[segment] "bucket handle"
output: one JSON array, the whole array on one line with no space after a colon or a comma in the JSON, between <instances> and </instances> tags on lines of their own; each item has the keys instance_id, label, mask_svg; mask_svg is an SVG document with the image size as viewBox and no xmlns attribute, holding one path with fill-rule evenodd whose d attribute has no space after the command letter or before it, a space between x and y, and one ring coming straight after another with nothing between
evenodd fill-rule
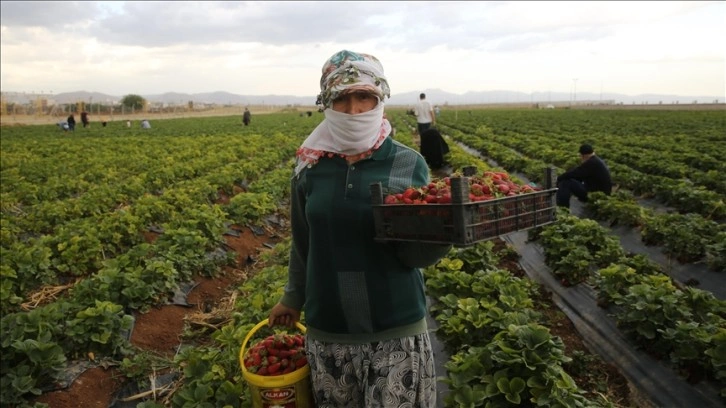
<instances>
[{"instance_id":1,"label":"bucket handle","mask_svg":"<svg viewBox=\"0 0 726 408\"><path fill-rule=\"evenodd\" d=\"M260 322L249 331L244 340L240 349L239 357L241 365L243 372L249 372L244 365L244 359L245 349L248 342L253 335L260 329L264 326L268 324L269 320L268 317ZM299 322L295 323L297 328L304 333L306 332L306 327Z\"/></svg>"}]
</instances>

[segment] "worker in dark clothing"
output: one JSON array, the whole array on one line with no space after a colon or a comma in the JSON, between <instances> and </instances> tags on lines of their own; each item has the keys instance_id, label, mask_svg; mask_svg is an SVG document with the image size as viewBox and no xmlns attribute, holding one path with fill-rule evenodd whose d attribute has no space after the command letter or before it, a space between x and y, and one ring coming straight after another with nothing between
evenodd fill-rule
<instances>
[{"instance_id":1,"label":"worker in dark clothing","mask_svg":"<svg viewBox=\"0 0 726 408\"><path fill-rule=\"evenodd\" d=\"M449 151L449 146L443 138L439 131L435 128L430 128L420 133L420 149L421 153L428 165L430 169L440 169L445 163L444 157Z\"/></svg>"},{"instance_id":2,"label":"worker in dark clothing","mask_svg":"<svg viewBox=\"0 0 726 408\"><path fill-rule=\"evenodd\" d=\"M243 122L245 126L248 126L250 124L251 118L251 113L247 107L245 107L243 115Z\"/></svg>"},{"instance_id":3,"label":"worker in dark clothing","mask_svg":"<svg viewBox=\"0 0 726 408\"><path fill-rule=\"evenodd\" d=\"M557 177L557 186L556 201L558 206L569 208L571 195L575 195L581 202L587 202L587 196L589 192L600 191L610 196L612 189L612 182L609 169L605 162L596 155L592 146L588 144L584 144L580 146L579 152L581 157L581 164Z\"/></svg>"},{"instance_id":4,"label":"worker in dark clothing","mask_svg":"<svg viewBox=\"0 0 726 408\"><path fill-rule=\"evenodd\" d=\"M67 119L68 128L70 131L74 131L76 122L75 119L74 114L71 113Z\"/></svg>"}]
</instances>

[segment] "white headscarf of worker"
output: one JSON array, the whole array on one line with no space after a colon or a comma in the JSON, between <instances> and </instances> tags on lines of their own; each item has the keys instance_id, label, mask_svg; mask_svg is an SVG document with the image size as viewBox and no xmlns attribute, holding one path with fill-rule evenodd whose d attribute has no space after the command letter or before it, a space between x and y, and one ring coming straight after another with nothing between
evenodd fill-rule
<instances>
[{"instance_id":1,"label":"white headscarf of worker","mask_svg":"<svg viewBox=\"0 0 726 408\"><path fill-rule=\"evenodd\" d=\"M320 83L321 91L317 98L316 104L320 105L326 117L301 145L296 154L298 160L295 170L295 176L306 167L312 167L325 153L329 156L338 155L342 157L366 156L379 147L391 131L391 125L384 117L384 97L390 97L390 90L380 61L372 55L343 50L330 57L323 66ZM370 111L353 115L335 111L331 108L333 100L343 95L358 91L370 92L378 98L379 102L375 108Z\"/></svg>"}]
</instances>

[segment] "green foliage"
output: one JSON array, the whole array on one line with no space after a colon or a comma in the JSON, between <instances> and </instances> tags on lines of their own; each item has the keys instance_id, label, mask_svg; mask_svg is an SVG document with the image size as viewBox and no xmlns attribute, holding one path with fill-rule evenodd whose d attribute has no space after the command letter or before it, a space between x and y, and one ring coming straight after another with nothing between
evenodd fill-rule
<instances>
[{"instance_id":1,"label":"green foliage","mask_svg":"<svg viewBox=\"0 0 726 408\"><path fill-rule=\"evenodd\" d=\"M595 217L599 220L608 221L611 226L618 225L633 227L637 227L642 225L644 218L650 213L649 210L638 204L632 194L623 190L619 190L608 196L601 192L593 192L588 195L588 208L592 209Z\"/></svg>"},{"instance_id":2,"label":"green foliage","mask_svg":"<svg viewBox=\"0 0 726 408\"><path fill-rule=\"evenodd\" d=\"M712 242L705 245L706 255L706 262L710 269L721 272L726 272L726 231L719 231L716 235L715 239Z\"/></svg>"},{"instance_id":3,"label":"green foliage","mask_svg":"<svg viewBox=\"0 0 726 408\"><path fill-rule=\"evenodd\" d=\"M710 366L711 366L716 378L722 382L722 384L726 384L726 327L720 327L711 339L711 346L703 353L710 358ZM726 397L726 386L723 386L720 393L722 397Z\"/></svg>"},{"instance_id":4,"label":"green foliage","mask_svg":"<svg viewBox=\"0 0 726 408\"><path fill-rule=\"evenodd\" d=\"M511 325L496 334L491 342L482 347L466 348L452 356L450 361L446 363L448 377L444 380L452 390L446 398L447 406L494 407L507 407L531 402L535 406L580 407L591 406L570 376L563 369L561 365L570 361L564 354L562 342L559 338L551 336L548 329L533 323L521 325Z\"/></svg>"},{"instance_id":5,"label":"green foliage","mask_svg":"<svg viewBox=\"0 0 726 408\"><path fill-rule=\"evenodd\" d=\"M137 111L142 110L145 106L147 102L142 96L135 94L127 94L120 101L122 105L133 110Z\"/></svg>"},{"instance_id":6,"label":"green foliage","mask_svg":"<svg viewBox=\"0 0 726 408\"><path fill-rule=\"evenodd\" d=\"M571 216L559 217L554 223L542 227L538 237L544 247L545 261L551 267L553 271L566 285L579 283L588 279L598 268L606 266L621 259L624 255L618 239L612 235L595 221Z\"/></svg>"},{"instance_id":7,"label":"green foliage","mask_svg":"<svg viewBox=\"0 0 726 408\"><path fill-rule=\"evenodd\" d=\"M104 301L96 301L95 306L78 311L75 316L68 321L65 333L74 344L76 349L83 352L92 352L102 355L116 356L127 352L129 347L127 337L130 333L133 322L133 317L124 313L122 306Z\"/></svg>"},{"instance_id":8,"label":"green foliage","mask_svg":"<svg viewBox=\"0 0 726 408\"><path fill-rule=\"evenodd\" d=\"M494 246L493 242L488 240L477 243L476 244L459 250L455 256L463 262L465 266L463 270L470 273L473 273L479 270L487 271L488 270L495 269L499 262L499 256L492 250Z\"/></svg>"},{"instance_id":9,"label":"green foliage","mask_svg":"<svg viewBox=\"0 0 726 408\"><path fill-rule=\"evenodd\" d=\"M715 222L707 220L695 214L669 214L659 217L647 218L641 234L644 243L652 245L663 245L665 251L681 262L691 262L699 260L705 256L707 247L712 237L726 232L726 227Z\"/></svg>"},{"instance_id":10,"label":"green foliage","mask_svg":"<svg viewBox=\"0 0 726 408\"><path fill-rule=\"evenodd\" d=\"M229 217L237 223L242 224L249 222L254 224L259 223L263 216L273 213L277 207L277 202L267 192L257 193L248 192L239 194L233 197L225 209Z\"/></svg>"}]
</instances>

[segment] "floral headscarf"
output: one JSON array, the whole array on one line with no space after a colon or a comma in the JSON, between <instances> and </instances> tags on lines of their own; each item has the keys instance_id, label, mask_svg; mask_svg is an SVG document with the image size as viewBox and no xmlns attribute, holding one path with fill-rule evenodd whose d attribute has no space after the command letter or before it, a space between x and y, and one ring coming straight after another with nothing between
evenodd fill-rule
<instances>
[{"instance_id":1,"label":"floral headscarf","mask_svg":"<svg viewBox=\"0 0 726 408\"><path fill-rule=\"evenodd\" d=\"M384 75L382 65L378 59L372 55L343 50L330 57L323 66L320 84L321 92L318 96L316 103L322 105L322 109L330 108L333 100L346 93L361 90L370 92L378 96L379 100L383 101L385 97L390 97L390 88Z\"/></svg>"},{"instance_id":2,"label":"floral headscarf","mask_svg":"<svg viewBox=\"0 0 726 408\"><path fill-rule=\"evenodd\" d=\"M390 97L390 90L380 61L372 55L343 50L336 53L324 63L320 84L321 90L316 103L320 106L326 117L301 145L296 154L298 160L295 170L295 176L306 167L312 167L323 155L334 156L364 158L379 147L391 131L391 126L384 113L384 97ZM349 115L329 109L336 98L353 91L365 91L374 94L380 101L372 111L354 115Z\"/></svg>"}]
</instances>

